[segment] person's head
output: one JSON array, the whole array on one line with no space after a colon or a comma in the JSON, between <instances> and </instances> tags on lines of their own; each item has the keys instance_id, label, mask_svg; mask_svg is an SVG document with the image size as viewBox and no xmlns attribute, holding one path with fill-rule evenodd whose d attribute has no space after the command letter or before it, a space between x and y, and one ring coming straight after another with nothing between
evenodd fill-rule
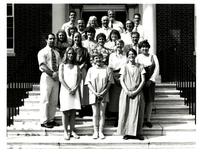
<instances>
[{"instance_id":1,"label":"person's head","mask_svg":"<svg viewBox=\"0 0 200 156\"><path fill-rule=\"evenodd\" d=\"M102 64L103 59L103 55L99 52L96 50L94 50L92 54L92 62L98 66L101 66Z\"/></svg>"},{"instance_id":2,"label":"person's head","mask_svg":"<svg viewBox=\"0 0 200 156\"><path fill-rule=\"evenodd\" d=\"M52 33L51 33L45 36L45 38L46 42L49 47L54 47L55 41L55 35Z\"/></svg>"},{"instance_id":3,"label":"person's head","mask_svg":"<svg viewBox=\"0 0 200 156\"><path fill-rule=\"evenodd\" d=\"M104 33L100 33L96 36L96 40L98 44L103 46L105 44L106 40L106 35Z\"/></svg>"},{"instance_id":4,"label":"person's head","mask_svg":"<svg viewBox=\"0 0 200 156\"><path fill-rule=\"evenodd\" d=\"M69 20L73 22L75 22L76 18L76 12L72 10L69 12Z\"/></svg>"},{"instance_id":5,"label":"person's head","mask_svg":"<svg viewBox=\"0 0 200 156\"><path fill-rule=\"evenodd\" d=\"M132 32L131 34L131 38L132 42L135 46L136 43L137 45L140 37L140 34L137 32Z\"/></svg>"},{"instance_id":6,"label":"person's head","mask_svg":"<svg viewBox=\"0 0 200 156\"><path fill-rule=\"evenodd\" d=\"M65 63L75 64L76 60L76 54L73 48L72 47L68 47L66 50L66 54L65 52L66 58L64 62Z\"/></svg>"},{"instance_id":7,"label":"person's head","mask_svg":"<svg viewBox=\"0 0 200 156\"><path fill-rule=\"evenodd\" d=\"M97 28L98 27L97 18L96 16L90 16L88 20L88 22L87 27L92 26L90 27Z\"/></svg>"},{"instance_id":8,"label":"person's head","mask_svg":"<svg viewBox=\"0 0 200 156\"><path fill-rule=\"evenodd\" d=\"M119 31L118 31L114 29L110 32L109 37L110 42L111 41L115 41L119 39L121 39L121 37Z\"/></svg>"},{"instance_id":9,"label":"person's head","mask_svg":"<svg viewBox=\"0 0 200 156\"><path fill-rule=\"evenodd\" d=\"M101 18L102 26L106 28L107 28L109 23L109 19L108 16L104 16Z\"/></svg>"},{"instance_id":10,"label":"person's head","mask_svg":"<svg viewBox=\"0 0 200 156\"><path fill-rule=\"evenodd\" d=\"M112 10L108 10L108 12L107 12L109 20L114 20L115 18L115 12Z\"/></svg>"},{"instance_id":11,"label":"person's head","mask_svg":"<svg viewBox=\"0 0 200 156\"><path fill-rule=\"evenodd\" d=\"M85 28L85 23L83 19L80 19L77 21L78 25L79 26L77 26L80 31L83 31Z\"/></svg>"},{"instance_id":12,"label":"person's head","mask_svg":"<svg viewBox=\"0 0 200 156\"><path fill-rule=\"evenodd\" d=\"M127 51L126 55L128 59L129 62L134 63L135 63L135 59L137 55L137 52L132 48L131 48Z\"/></svg>"},{"instance_id":13,"label":"person's head","mask_svg":"<svg viewBox=\"0 0 200 156\"><path fill-rule=\"evenodd\" d=\"M126 22L126 30L130 32L132 32L133 28L134 28L134 24L133 21L129 20L128 20Z\"/></svg>"},{"instance_id":14,"label":"person's head","mask_svg":"<svg viewBox=\"0 0 200 156\"><path fill-rule=\"evenodd\" d=\"M121 51L124 46L124 41L122 39L118 39L116 42L116 49L120 51Z\"/></svg>"},{"instance_id":15,"label":"person's head","mask_svg":"<svg viewBox=\"0 0 200 156\"><path fill-rule=\"evenodd\" d=\"M95 32L96 32L94 28L90 26L85 28L86 38L90 40L94 40Z\"/></svg>"},{"instance_id":16,"label":"person's head","mask_svg":"<svg viewBox=\"0 0 200 156\"><path fill-rule=\"evenodd\" d=\"M73 26L68 28L68 32L69 36L73 36L75 33L76 32L78 31L77 27Z\"/></svg>"},{"instance_id":17,"label":"person's head","mask_svg":"<svg viewBox=\"0 0 200 156\"><path fill-rule=\"evenodd\" d=\"M148 54L149 52L150 45L148 41L146 40L144 40L140 42L138 46L140 50L143 54Z\"/></svg>"},{"instance_id":18,"label":"person's head","mask_svg":"<svg viewBox=\"0 0 200 156\"><path fill-rule=\"evenodd\" d=\"M56 35L57 40L61 42L66 42L67 40L67 36L65 31L63 30L58 30L57 34Z\"/></svg>"},{"instance_id":19,"label":"person's head","mask_svg":"<svg viewBox=\"0 0 200 156\"><path fill-rule=\"evenodd\" d=\"M141 19L141 15L139 13L135 13L133 16L134 23L135 25L139 25Z\"/></svg>"},{"instance_id":20,"label":"person's head","mask_svg":"<svg viewBox=\"0 0 200 156\"><path fill-rule=\"evenodd\" d=\"M74 44L81 45L82 39L82 37L80 33L79 32L75 32L73 40Z\"/></svg>"}]
</instances>

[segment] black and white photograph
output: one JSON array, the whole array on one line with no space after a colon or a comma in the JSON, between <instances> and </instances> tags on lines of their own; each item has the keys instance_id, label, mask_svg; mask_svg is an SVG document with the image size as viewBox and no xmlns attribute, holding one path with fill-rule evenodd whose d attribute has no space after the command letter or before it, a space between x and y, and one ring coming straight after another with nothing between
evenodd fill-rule
<instances>
[{"instance_id":1,"label":"black and white photograph","mask_svg":"<svg viewBox=\"0 0 200 156\"><path fill-rule=\"evenodd\" d=\"M5 47L4 52L6 63L4 67L5 74L5 81L1 87L5 90L5 112L3 116L5 120L4 128L5 133L5 148L10 151L18 149L33 149L38 150L47 149L66 149L71 150L88 149L88 153L92 149L115 150L131 150L135 149L146 150L166 149L193 150L197 149L198 141L197 94L197 31L197 4L195 0L180 3L170 2L161 3L157 2L129 1L120 2L113 0L109 2L101 1L94 2L74 1L66 1L27 2L7 1L4 5L4 10L5 26Z\"/></svg>"}]
</instances>

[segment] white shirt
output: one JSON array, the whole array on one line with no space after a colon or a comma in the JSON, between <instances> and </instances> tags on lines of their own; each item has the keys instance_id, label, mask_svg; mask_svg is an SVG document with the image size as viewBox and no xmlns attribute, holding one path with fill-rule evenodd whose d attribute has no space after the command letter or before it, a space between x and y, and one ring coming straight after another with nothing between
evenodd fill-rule
<instances>
[{"instance_id":1,"label":"white shirt","mask_svg":"<svg viewBox=\"0 0 200 156\"><path fill-rule=\"evenodd\" d=\"M92 54L92 50L96 48L97 47L97 43L94 41L85 40L83 41L82 42L82 46L86 48L87 48L89 54L91 55Z\"/></svg>"},{"instance_id":2,"label":"white shirt","mask_svg":"<svg viewBox=\"0 0 200 156\"><path fill-rule=\"evenodd\" d=\"M140 37L139 42L145 39L143 26L142 26L140 23L137 27L137 31L140 35ZM133 30L133 32L136 31L136 29L135 31L136 27L134 27Z\"/></svg>"},{"instance_id":3,"label":"white shirt","mask_svg":"<svg viewBox=\"0 0 200 156\"><path fill-rule=\"evenodd\" d=\"M126 46L126 44L131 44L132 42L131 36L131 32L125 31L127 32L125 32L121 34L121 38L124 42Z\"/></svg>"},{"instance_id":4,"label":"white shirt","mask_svg":"<svg viewBox=\"0 0 200 156\"><path fill-rule=\"evenodd\" d=\"M115 52L113 53L111 53L109 57L109 65L108 66L114 70L118 70L124 65L127 63L127 57L126 56L121 54L119 55Z\"/></svg>"},{"instance_id":5,"label":"white shirt","mask_svg":"<svg viewBox=\"0 0 200 156\"><path fill-rule=\"evenodd\" d=\"M154 54L149 54L149 56L147 56L143 54L139 54L139 56L138 54L135 60L137 64L138 63L141 64L145 67L152 65L152 57L153 57L155 65L155 68L153 73L150 79L151 81L155 82L155 80L159 73L159 64L157 56Z\"/></svg>"},{"instance_id":6,"label":"white shirt","mask_svg":"<svg viewBox=\"0 0 200 156\"><path fill-rule=\"evenodd\" d=\"M108 27L107 28L103 27L100 28L96 30L95 38L96 40L96 36L100 33L104 33L106 36L107 41L108 40L110 33L112 30L112 28Z\"/></svg>"},{"instance_id":7,"label":"white shirt","mask_svg":"<svg viewBox=\"0 0 200 156\"><path fill-rule=\"evenodd\" d=\"M65 31L68 37L69 34L68 33L69 26L70 27L76 26L76 23L72 23L71 21L68 22L63 24L61 28L62 30L66 30Z\"/></svg>"},{"instance_id":8,"label":"white shirt","mask_svg":"<svg viewBox=\"0 0 200 156\"><path fill-rule=\"evenodd\" d=\"M110 20L109 25L109 27L119 31L119 33L123 33L124 31L124 24L123 26L122 22L115 20L114 20L112 24Z\"/></svg>"},{"instance_id":9,"label":"white shirt","mask_svg":"<svg viewBox=\"0 0 200 156\"><path fill-rule=\"evenodd\" d=\"M45 47L38 52L38 59L39 67L41 64L45 64L49 69L53 71L52 66L52 56L51 49L52 49L55 54L56 58L56 64L57 68L58 68L61 62L60 54L55 50L53 49L48 46ZM43 72L41 68L39 68L42 72Z\"/></svg>"}]
</instances>

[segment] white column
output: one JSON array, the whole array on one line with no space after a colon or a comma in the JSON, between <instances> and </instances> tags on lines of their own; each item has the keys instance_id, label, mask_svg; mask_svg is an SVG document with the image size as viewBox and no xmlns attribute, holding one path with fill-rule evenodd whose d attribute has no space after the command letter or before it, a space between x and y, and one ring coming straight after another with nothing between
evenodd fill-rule
<instances>
[{"instance_id":1,"label":"white column","mask_svg":"<svg viewBox=\"0 0 200 156\"><path fill-rule=\"evenodd\" d=\"M143 25L145 40L146 38L149 42L151 46L150 51L151 53L156 54L156 5L154 4L144 4L143 7L143 12L142 25Z\"/></svg>"},{"instance_id":2,"label":"white column","mask_svg":"<svg viewBox=\"0 0 200 156\"><path fill-rule=\"evenodd\" d=\"M65 22L65 4L52 4L52 31L55 35L59 29L61 29L62 26Z\"/></svg>"}]
</instances>

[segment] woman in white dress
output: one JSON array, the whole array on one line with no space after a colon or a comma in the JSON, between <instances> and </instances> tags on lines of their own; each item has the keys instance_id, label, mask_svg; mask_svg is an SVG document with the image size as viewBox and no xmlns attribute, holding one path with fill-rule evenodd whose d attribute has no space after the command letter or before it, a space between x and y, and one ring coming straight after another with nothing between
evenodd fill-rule
<instances>
[{"instance_id":1,"label":"woman in white dress","mask_svg":"<svg viewBox=\"0 0 200 156\"><path fill-rule=\"evenodd\" d=\"M75 64L76 54L73 49L74 48L69 47L66 51L66 58L64 62L59 66L59 79L61 83L60 96L60 109L63 113L62 122L63 122L64 130L64 139L69 140L71 135L78 139L80 137L74 132L75 122L75 118L76 110L80 110L81 108L81 102L80 91L79 87L81 80L81 76L79 66ZM68 126L70 126L69 132L68 130Z\"/></svg>"},{"instance_id":2,"label":"woman in white dress","mask_svg":"<svg viewBox=\"0 0 200 156\"><path fill-rule=\"evenodd\" d=\"M107 66L103 64L103 56L102 54L98 52L94 52L92 56L94 64L91 68L89 68L88 72L86 77L85 84L88 85L89 91L89 104L92 105L93 117L93 122L94 130L93 139L97 139L98 137L102 139L104 139L103 129L104 125L105 117L105 112L106 106L109 101L109 98L108 93L110 85L114 82L113 79L111 71Z\"/></svg>"}]
</instances>

